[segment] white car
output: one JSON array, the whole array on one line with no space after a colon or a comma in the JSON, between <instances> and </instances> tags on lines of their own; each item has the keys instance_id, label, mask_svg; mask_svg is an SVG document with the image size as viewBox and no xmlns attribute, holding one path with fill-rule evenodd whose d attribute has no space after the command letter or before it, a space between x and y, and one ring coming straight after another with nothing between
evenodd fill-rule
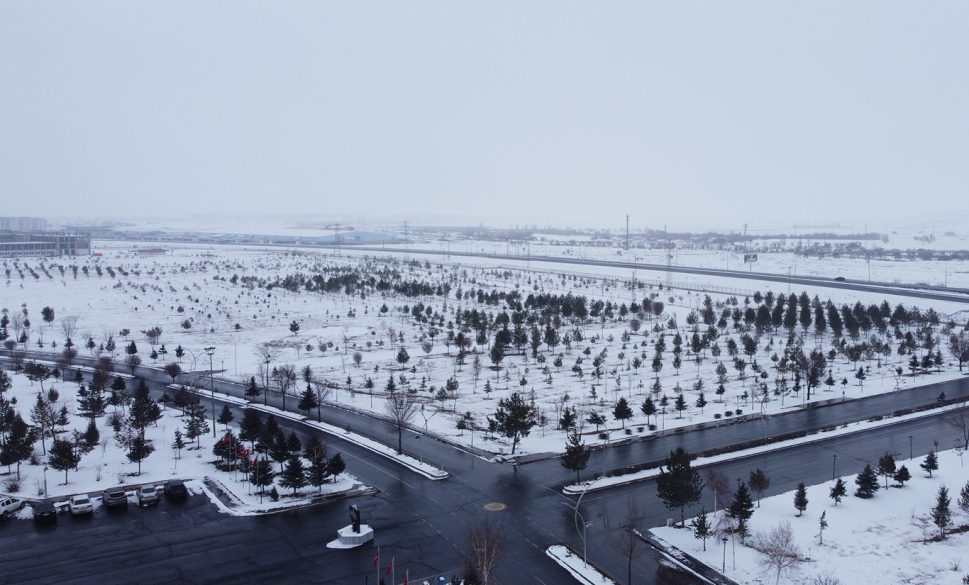
<instances>
[{"instance_id":1,"label":"white car","mask_svg":"<svg viewBox=\"0 0 969 585\"><path fill-rule=\"evenodd\" d=\"M0 516L6 516L24 507L24 501L13 497L0 497Z\"/></svg>"},{"instance_id":2,"label":"white car","mask_svg":"<svg viewBox=\"0 0 969 585\"><path fill-rule=\"evenodd\" d=\"M144 485L139 487L137 494L138 497L139 507L147 506L159 503L159 493L154 485Z\"/></svg>"},{"instance_id":3,"label":"white car","mask_svg":"<svg viewBox=\"0 0 969 585\"><path fill-rule=\"evenodd\" d=\"M71 514L75 516L93 513L93 504L89 496L85 494L80 494L72 497L69 502L69 510Z\"/></svg>"}]
</instances>

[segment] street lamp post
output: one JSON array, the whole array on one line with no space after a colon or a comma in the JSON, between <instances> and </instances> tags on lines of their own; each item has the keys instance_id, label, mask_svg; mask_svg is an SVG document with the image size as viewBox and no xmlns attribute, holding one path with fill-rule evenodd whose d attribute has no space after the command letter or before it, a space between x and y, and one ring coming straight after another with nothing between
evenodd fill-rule
<instances>
[{"instance_id":1,"label":"street lamp post","mask_svg":"<svg viewBox=\"0 0 969 585\"><path fill-rule=\"evenodd\" d=\"M264 406L267 405L267 399L269 384L269 370L268 368L271 360L269 356L267 356L264 362L266 366L264 371L265 377L265 386L263 391L264 399Z\"/></svg>"},{"instance_id":2,"label":"street lamp post","mask_svg":"<svg viewBox=\"0 0 969 585\"><path fill-rule=\"evenodd\" d=\"M217 437L216 424L215 404L214 399L214 381L213 358L215 347L205 347L204 350L209 357L210 361L210 389L212 413L212 425L213 437Z\"/></svg>"},{"instance_id":3,"label":"street lamp post","mask_svg":"<svg viewBox=\"0 0 969 585\"><path fill-rule=\"evenodd\" d=\"M728 539L725 535L723 538L722 536L723 552L722 569L722 573L725 574L725 566L726 550L726 546Z\"/></svg>"},{"instance_id":4,"label":"street lamp post","mask_svg":"<svg viewBox=\"0 0 969 585\"><path fill-rule=\"evenodd\" d=\"M833 460L832 477L832 481L834 481L836 477L836 468L837 454L833 454Z\"/></svg>"},{"instance_id":5,"label":"street lamp post","mask_svg":"<svg viewBox=\"0 0 969 585\"><path fill-rule=\"evenodd\" d=\"M908 437L910 445L910 460L914 460L913 447L913 437L914 436L910 435Z\"/></svg>"},{"instance_id":6,"label":"street lamp post","mask_svg":"<svg viewBox=\"0 0 969 585\"><path fill-rule=\"evenodd\" d=\"M48 496L48 491L46 473L49 467L45 464L43 468L44 492L44 497L47 498Z\"/></svg>"},{"instance_id":7,"label":"street lamp post","mask_svg":"<svg viewBox=\"0 0 969 585\"><path fill-rule=\"evenodd\" d=\"M567 502L562 502L562 504L573 509L574 511L574 522L577 533L579 533L579 520L582 520L582 527L581 534L583 542L583 562L587 567L587 545L586 530L588 525L579 511L581 501L588 490L589 486L588 483L578 499L574 507Z\"/></svg>"}]
</instances>

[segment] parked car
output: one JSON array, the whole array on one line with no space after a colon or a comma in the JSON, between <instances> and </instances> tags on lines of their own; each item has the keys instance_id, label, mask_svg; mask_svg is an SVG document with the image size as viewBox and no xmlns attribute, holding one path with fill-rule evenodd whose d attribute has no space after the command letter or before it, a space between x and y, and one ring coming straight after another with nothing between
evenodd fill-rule
<instances>
[{"instance_id":1,"label":"parked car","mask_svg":"<svg viewBox=\"0 0 969 585\"><path fill-rule=\"evenodd\" d=\"M183 481L178 479L173 479L166 482L164 490L166 498L170 500L184 500L188 498L188 491Z\"/></svg>"},{"instance_id":2,"label":"parked car","mask_svg":"<svg viewBox=\"0 0 969 585\"><path fill-rule=\"evenodd\" d=\"M137 492L139 505L142 507L159 503L159 495L155 485L144 485L139 487Z\"/></svg>"},{"instance_id":3,"label":"parked car","mask_svg":"<svg viewBox=\"0 0 969 585\"><path fill-rule=\"evenodd\" d=\"M69 502L69 510L72 515L76 516L80 515L93 514L93 504L90 498L87 494L80 494L72 497Z\"/></svg>"},{"instance_id":4,"label":"parked car","mask_svg":"<svg viewBox=\"0 0 969 585\"><path fill-rule=\"evenodd\" d=\"M11 497L4 497L0 496L0 516L7 516L24 507L24 501L20 499Z\"/></svg>"},{"instance_id":5,"label":"parked car","mask_svg":"<svg viewBox=\"0 0 969 585\"><path fill-rule=\"evenodd\" d=\"M117 487L104 490L102 496L102 502L106 508L125 508L128 504L127 492L121 487Z\"/></svg>"},{"instance_id":6,"label":"parked car","mask_svg":"<svg viewBox=\"0 0 969 585\"><path fill-rule=\"evenodd\" d=\"M36 522L43 522L56 521L58 512L53 503L47 500L43 500L43 501L33 504L33 517Z\"/></svg>"}]
</instances>

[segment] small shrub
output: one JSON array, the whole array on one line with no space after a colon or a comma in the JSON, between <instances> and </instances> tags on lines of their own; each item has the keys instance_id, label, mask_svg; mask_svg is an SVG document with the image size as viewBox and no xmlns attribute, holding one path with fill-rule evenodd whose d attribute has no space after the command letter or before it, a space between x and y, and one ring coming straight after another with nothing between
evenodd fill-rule
<instances>
[{"instance_id":1,"label":"small shrub","mask_svg":"<svg viewBox=\"0 0 969 585\"><path fill-rule=\"evenodd\" d=\"M733 416L733 411L728 410L723 414L727 417L729 417Z\"/></svg>"},{"instance_id":2,"label":"small shrub","mask_svg":"<svg viewBox=\"0 0 969 585\"><path fill-rule=\"evenodd\" d=\"M723 416L719 413L715 413L714 416L715 419L721 419L722 417Z\"/></svg>"},{"instance_id":3,"label":"small shrub","mask_svg":"<svg viewBox=\"0 0 969 585\"><path fill-rule=\"evenodd\" d=\"M598 434L598 438L602 440L607 440L608 438L608 434L604 432L602 432Z\"/></svg>"},{"instance_id":4,"label":"small shrub","mask_svg":"<svg viewBox=\"0 0 969 585\"><path fill-rule=\"evenodd\" d=\"M632 433L632 429L628 428L624 430L626 435L631 435Z\"/></svg>"},{"instance_id":5,"label":"small shrub","mask_svg":"<svg viewBox=\"0 0 969 585\"><path fill-rule=\"evenodd\" d=\"M743 411L741 410L743 409L737 409L735 412L736 415L741 415Z\"/></svg>"},{"instance_id":6,"label":"small shrub","mask_svg":"<svg viewBox=\"0 0 969 585\"><path fill-rule=\"evenodd\" d=\"M5 488L8 493L12 494L20 492L21 486L19 480L15 479L10 479L5 482Z\"/></svg>"},{"instance_id":7,"label":"small shrub","mask_svg":"<svg viewBox=\"0 0 969 585\"><path fill-rule=\"evenodd\" d=\"M648 428L650 431L656 431L658 427L657 426L656 424L650 424L649 423Z\"/></svg>"},{"instance_id":8,"label":"small shrub","mask_svg":"<svg viewBox=\"0 0 969 585\"><path fill-rule=\"evenodd\" d=\"M644 432L644 426L638 426L637 428L637 432L641 433Z\"/></svg>"}]
</instances>

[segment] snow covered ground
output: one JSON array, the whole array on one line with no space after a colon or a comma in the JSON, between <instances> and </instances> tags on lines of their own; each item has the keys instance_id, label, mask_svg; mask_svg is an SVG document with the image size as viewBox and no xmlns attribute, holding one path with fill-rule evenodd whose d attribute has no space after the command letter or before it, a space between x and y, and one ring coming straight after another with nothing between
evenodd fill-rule
<instances>
[{"instance_id":1,"label":"snow covered ground","mask_svg":"<svg viewBox=\"0 0 969 585\"><path fill-rule=\"evenodd\" d=\"M95 419L101 438L92 451L82 456L78 468L59 472L45 465L47 459L39 439L35 443L35 460L21 463L19 481L16 465L0 468L0 492L28 499L36 499L86 493L99 497L103 490L117 486L129 486L129 500L135 502L133 486L143 484L159 484L173 478L192 480L188 485L193 492L207 494L223 509L234 514L251 514L310 503L315 496L368 489L349 473L343 473L323 484L322 488L305 487L294 497L291 490L276 486L281 498L277 502L258 494L238 471L219 471L213 463L219 458L213 454L213 445L224 436L225 427L219 424L216 439L209 431L194 441L185 440L186 447L177 452L173 447L175 429L185 433L185 419L180 410L162 405L162 419L146 429L146 438L154 447L154 452L142 462L139 474L137 464L128 460L123 449L117 446L109 419L115 410L109 405L105 415ZM78 384L50 379L44 385L43 397L47 399L52 388L57 393L54 410L67 409L68 423L58 427L57 438L71 441L72 431L85 432L89 419L77 414L77 396ZM40 391L39 383L31 383L23 373L10 373L13 388L3 394L30 424L29 413ZM231 505L222 502L205 483L204 478L227 491ZM230 424L229 428L238 435L238 424ZM128 378L128 391L133 390L134 380ZM46 438L46 449L50 448L52 439Z\"/></svg>"},{"instance_id":2,"label":"snow covered ground","mask_svg":"<svg viewBox=\"0 0 969 585\"><path fill-rule=\"evenodd\" d=\"M808 507L801 517L797 517L791 492L764 499L755 510L749 524L754 538L783 523L789 523L801 560L789 571L781 575L781 582L793 585L813 585L821 575L838 579L823 582L849 585L871 583L961 585L969 570L969 532L951 534L944 540L935 539L939 532L930 516L940 485L948 488L951 505L953 526L969 526L969 515L958 509L959 492L969 481L969 468L957 451L938 452L939 468L931 478L919 467L923 459L896 461L898 466L906 465L913 478L899 489L889 480L889 488L879 479L881 487L870 501L855 497L855 476L844 476L849 495L837 506L828 495L833 482L807 487ZM742 584L774 584L777 577L775 570L763 564L764 555L732 538L726 546L726 576ZM688 529L664 527L651 529L656 536L720 571L724 563L723 547L718 537L708 538L704 552L701 541L693 537L687 521ZM821 539L819 533L822 512L827 523ZM714 525L717 521L718 513L709 517Z\"/></svg>"},{"instance_id":3,"label":"snow covered ground","mask_svg":"<svg viewBox=\"0 0 969 585\"><path fill-rule=\"evenodd\" d=\"M134 244L117 242L95 246L102 255L75 259L2 261L8 278L0 287L0 304L12 318L25 308L31 321L27 346L57 354L64 349L63 323L69 315L78 317L73 339L82 355L109 354L123 362L125 345L135 341L144 366L179 361L183 370L206 376L211 362L202 348L215 347L211 363L219 378L273 384L270 370L290 364L297 373L311 366L314 378L329 383L329 403L383 414L388 378L393 376L399 388L413 392L422 407L410 424L447 440L496 453L510 453L511 441L486 431L498 401L518 390L536 401L542 421L518 447L520 453L561 452L566 433L556 428L565 408L574 408L588 444L649 433L650 423L661 430L752 412L778 413L806 402L806 391L794 392L791 374L780 387L772 358L785 352L786 332L757 336L757 349L742 376L726 350L730 340L740 343L741 335L731 326L718 337L719 358L704 349L698 362L690 351L689 314L702 308L704 293L664 289L631 277L633 271L613 269L576 273L551 264L500 268L472 263L462 266L442 258L376 258L360 253L329 253L228 246ZM488 356L488 344L471 344L463 364L456 359L458 348L447 340L448 332L459 331L456 311L477 310L494 316L506 309L505 303L455 298L454 291L571 293L620 305L652 296L665 304L661 317L643 316L640 329L633 332L630 315L561 326L561 335L580 333L583 338L570 346L540 346L538 362L527 348L510 351L496 370ZM855 397L948 379L959 374L944 350L945 366L910 372L909 356L871 354L853 363L841 353L827 363L834 385L822 385L812 393L812 400ZM299 290L273 286L292 276L337 275L348 271L450 287L452 294L406 296L387 289L366 295ZM749 282L715 279L723 292L710 294L720 312L738 292L768 291ZM880 303L879 295L823 290L820 294L839 303ZM948 313L961 325L967 316L956 303L935 303L944 318L933 334L939 340ZM804 334L804 352L831 350L831 335ZM625 398L634 412L626 422L614 420L613 409L619 398ZM685 342L680 369L674 368L671 350L676 333ZM666 348L660 372L651 368L655 345L662 335ZM647 418L639 407L650 395L660 412ZM723 396L716 395L718 363L726 365ZM592 411L608 419L598 430L585 420ZM163 331L153 347L144 333L156 326ZM303 387L299 381L287 389L294 406ZM45 305L55 310L50 325L40 318ZM470 412L473 429L461 430L457 424ZM402 346L410 358L404 365L395 360ZM682 413L673 409L676 396L686 399ZM451 377L459 384L455 391L441 390ZM414 318L415 304L432 317ZM856 379L858 365L866 366L866 379ZM180 360L173 355L179 345L186 351ZM595 375L596 356L601 356L600 375ZM707 405L696 406L702 392Z\"/></svg>"}]
</instances>

